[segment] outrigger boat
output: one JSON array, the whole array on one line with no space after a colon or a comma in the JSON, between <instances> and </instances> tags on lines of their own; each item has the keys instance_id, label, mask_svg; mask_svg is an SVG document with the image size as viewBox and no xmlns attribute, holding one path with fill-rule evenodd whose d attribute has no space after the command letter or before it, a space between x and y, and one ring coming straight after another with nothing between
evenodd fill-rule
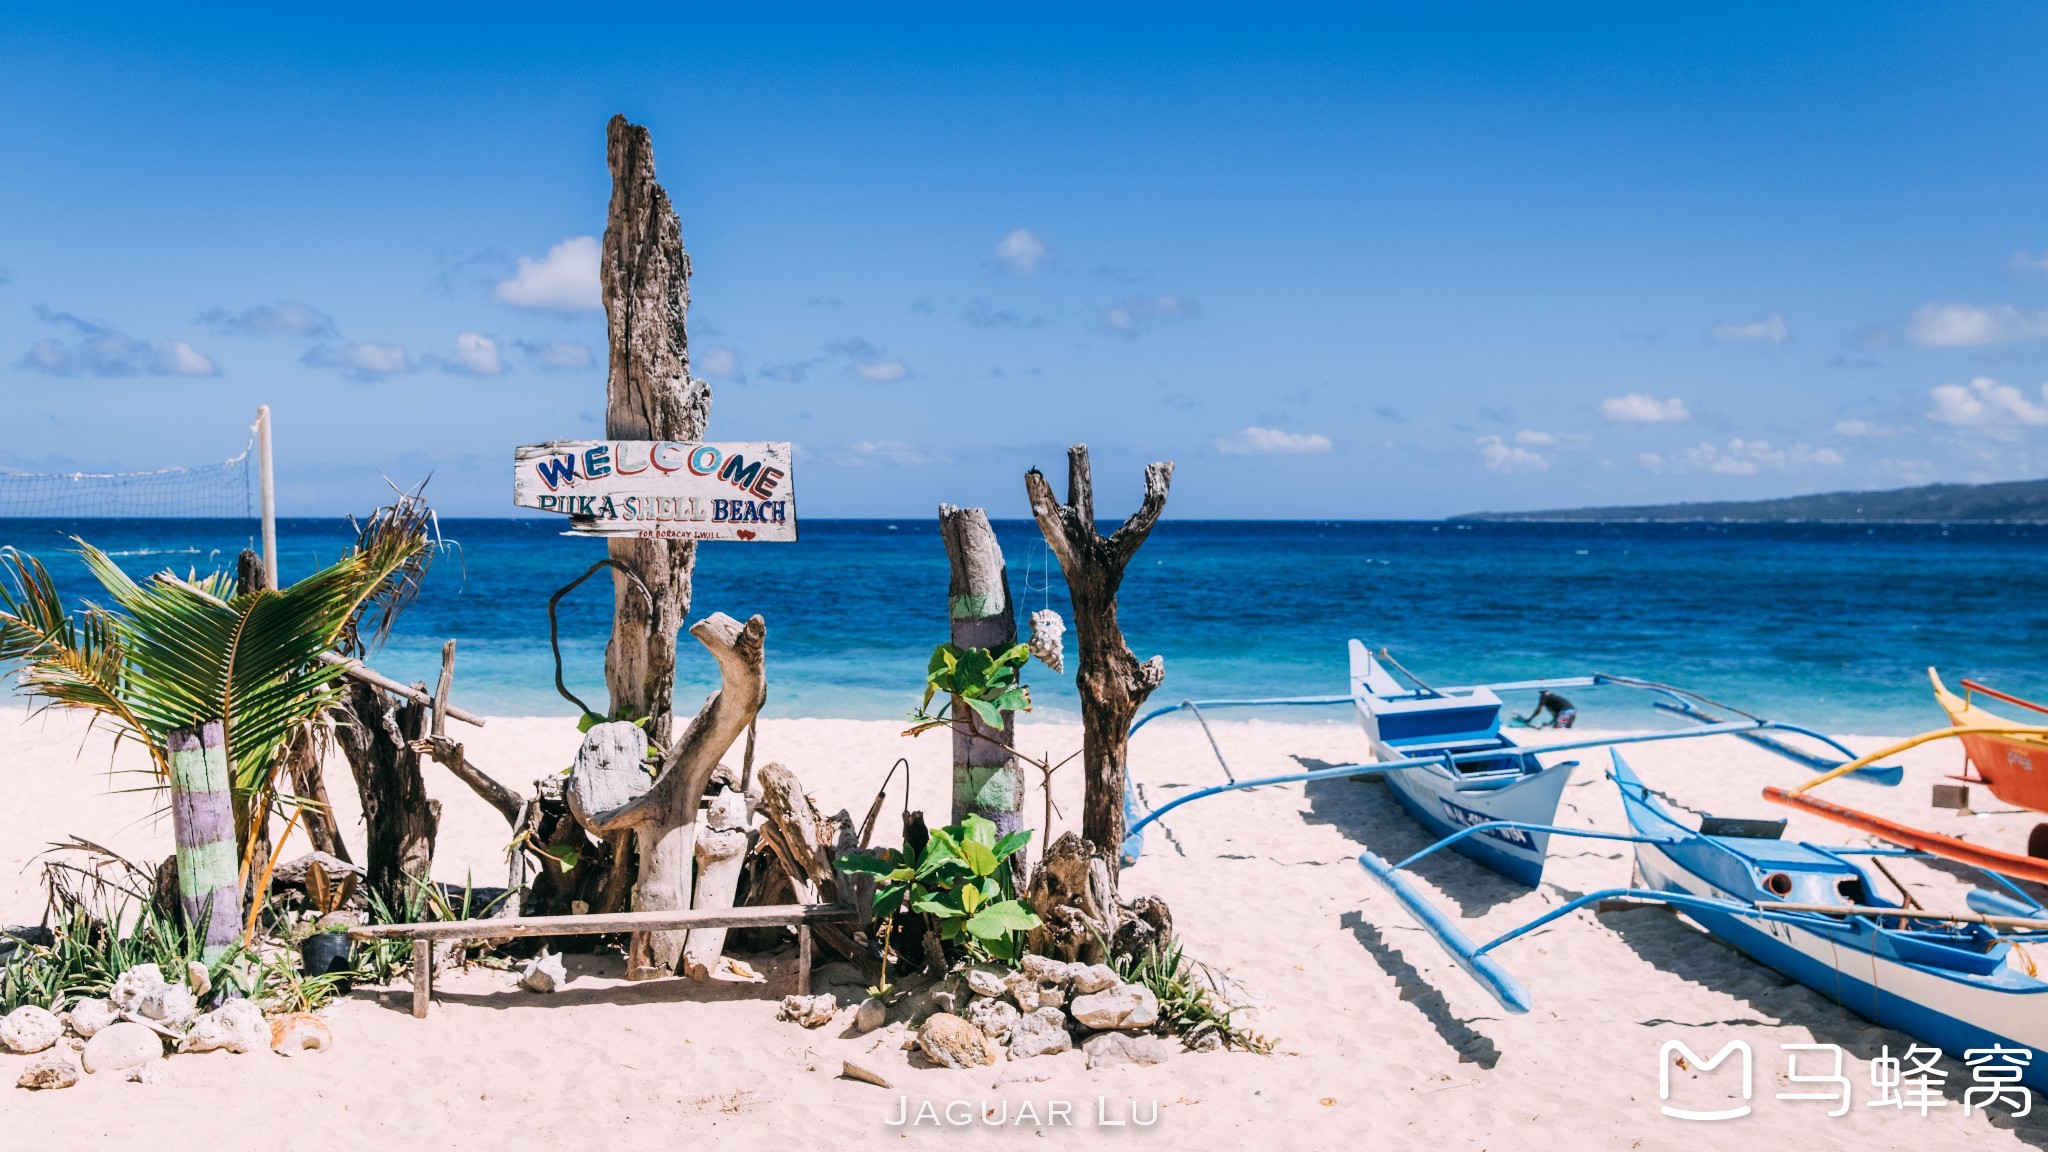
<instances>
[{"instance_id":1,"label":"outrigger boat","mask_svg":"<svg viewBox=\"0 0 2048 1152\"><path fill-rule=\"evenodd\" d=\"M1524 987L1493 954L1502 946L1579 909L1616 899L1661 903L1683 912L1710 935L1875 1023L1898 1029L1952 1054L1999 1045L2048 1049L2048 981L2037 974L2028 946L2048 945L2048 912L1998 872L1984 871L2004 892L1976 889L1969 895L1969 913L1939 913L1886 901L1857 858L1924 855L1909 848L1831 847L1781 840L1787 822L1706 817L1697 830L1675 820L1614 750L1611 778L1620 790L1630 830L1626 835L1579 828L1542 828L1546 833L1634 843L1638 884L1586 893L1482 944L1474 944L1455 921L1416 888L1405 873L1422 858L1489 830L1480 825L1461 831L1394 865L1369 850L1359 858L1366 871L1389 891L1454 961L1510 1012L1527 1012L1532 1001ZM2024 1083L2048 1091L2048 1058L2029 1061Z\"/></svg>"},{"instance_id":2,"label":"outrigger boat","mask_svg":"<svg viewBox=\"0 0 2048 1152\"><path fill-rule=\"evenodd\" d=\"M1381 775L1405 810L1437 838L1477 825L1482 833L1454 839L1455 850L1520 883L1534 887L1540 880L1556 809L1577 760L1560 758L1564 753L1624 744L1725 735L1743 737L1814 768L1832 772L1855 754L1824 734L1740 712L1671 685L1604 674L1516 681L1438 689L1425 683L1382 652L1379 658L1355 638L1349 642L1350 692L1340 696L1191 701L1156 709L1133 724L1132 735L1153 719L1186 709L1203 725L1228 782L1189 793L1141 816L1127 793L1124 861L1130 865L1142 855L1144 830L1173 808L1209 796L1265 784ZM1203 717L1202 708L1352 705L1375 760L1239 782ZM1501 730L1502 693L1605 686L1643 690L1700 726L1691 729L1594 737L1539 746L1523 745ZM1841 755L1839 761L1796 749L1767 735L1774 731L1807 736ZM1857 777L1889 787L1903 778L1900 768L1859 764ZM1735 713L1738 719L1721 719L1706 708Z\"/></svg>"},{"instance_id":3,"label":"outrigger boat","mask_svg":"<svg viewBox=\"0 0 2048 1152\"><path fill-rule=\"evenodd\" d=\"M2039 812L2048 812L2048 739L2039 736L1974 734L1960 736L1969 762L1979 777L1972 783L1983 783L2001 801ZM2012 720L1975 704L1975 696L1982 695L2038 713L2048 713L2048 707L1993 689L1969 679L1960 681L1966 696L1959 697L1950 692L1933 667L1927 670L1937 700L1953 727L1984 728L2011 726Z\"/></svg>"}]
</instances>

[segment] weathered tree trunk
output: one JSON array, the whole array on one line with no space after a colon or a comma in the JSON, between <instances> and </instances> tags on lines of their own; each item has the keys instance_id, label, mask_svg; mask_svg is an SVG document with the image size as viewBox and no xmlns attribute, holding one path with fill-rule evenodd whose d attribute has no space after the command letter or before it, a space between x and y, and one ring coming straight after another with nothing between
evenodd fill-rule
<instances>
[{"instance_id":1,"label":"weathered tree trunk","mask_svg":"<svg viewBox=\"0 0 2048 1152\"><path fill-rule=\"evenodd\" d=\"M238 875L234 812L223 722L212 720L199 725L171 730L165 742L170 762L170 790L180 902L187 922L197 932L203 925L203 957L209 964L237 941L242 933L243 904Z\"/></svg>"},{"instance_id":2,"label":"weathered tree trunk","mask_svg":"<svg viewBox=\"0 0 2048 1152\"><path fill-rule=\"evenodd\" d=\"M950 567L948 603L953 645L1001 652L1017 642L1016 622L1003 555L985 510L940 505L939 518ZM1000 728L985 724L955 697L952 713L967 720L968 726L953 728L953 776L951 822L957 824L970 812L992 821L1003 835L1018 829L1027 785L1021 767L1013 759L1014 734L1013 713L1002 711Z\"/></svg>"},{"instance_id":3,"label":"weathered tree trunk","mask_svg":"<svg viewBox=\"0 0 2048 1152\"><path fill-rule=\"evenodd\" d=\"M610 339L606 433L612 439L692 441L703 437L712 398L707 384L689 377L686 326L690 266L671 201L656 180L649 131L615 115L607 128L608 162L614 184L601 256L601 283ZM615 607L605 666L612 719L652 718L646 730L657 746L667 748L672 740L673 689L678 636L691 602L694 542L616 538L609 542L609 554L638 574L653 597L652 610L625 576L614 571Z\"/></svg>"},{"instance_id":4,"label":"weathered tree trunk","mask_svg":"<svg viewBox=\"0 0 2048 1152\"><path fill-rule=\"evenodd\" d=\"M425 735L428 708L410 701L400 704L376 686L350 680L344 712L337 717L336 736L351 767L362 806L366 840L365 865L369 886L395 910L406 907L414 882L429 883L441 804L428 797L415 744Z\"/></svg>"},{"instance_id":5,"label":"weathered tree trunk","mask_svg":"<svg viewBox=\"0 0 2048 1152\"><path fill-rule=\"evenodd\" d=\"M591 727L566 789L570 811L587 830L606 837L631 830L638 847L639 875L631 900L633 910L677 910L690 908L699 805L718 761L745 730L765 701L764 622L756 615L743 626L723 614L713 614L690 629L721 666L722 685L665 755L659 774L650 782L636 756L646 746L643 730L621 721ZM674 972L686 942L686 930L634 934L628 947L627 978L653 979Z\"/></svg>"},{"instance_id":6,"label":"weathered tree trunk","mask_svg":"<svg viewBox=\"0 0 2048 1152\"><path fill-rule=\"evenodd\" d=\"M1026 473L1026 490L1038 525L1061 566L1070 593L1079 648L1076 680L1082 711L1085 788L1082 836L1108 854L1113 879L1124 843L1127 735L1139 708L1164 677L1164 662L1158 655L1140 664L1126 643L1117 620L1117 594L1127 565L1163 512L1174 466L1171 462L1149 464L1145 473L1145 493L1140 509L1106 540L1095 526L1089 460L1085 444L1069 448L1068 500L1058 503L1048 482L1035 468Z\"/></svg>"}]
</instances>

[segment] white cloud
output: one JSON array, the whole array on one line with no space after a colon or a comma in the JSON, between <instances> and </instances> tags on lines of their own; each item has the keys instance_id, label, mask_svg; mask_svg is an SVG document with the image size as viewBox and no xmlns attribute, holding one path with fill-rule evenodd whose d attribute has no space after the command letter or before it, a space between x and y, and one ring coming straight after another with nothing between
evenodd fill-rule
<instances>
[{"instance_id":1,"label":"white cloud","mask_svg":"<svg viewBox=\"0 0 2048 1152\"><path fill-rule=\"evenodd\" d=\"M1592 438L1584 434L1557 434L1531 429L1523 429L1516 432L1513 437L1514 443L1525 447L1539 448L1544 447L1558 447L1580 449L1590 446Z\"/></svg>"},{"instance_id":2,"label":"white cloud","mask_svg":"<svg viewBox=\"0 0 2048 1152\"><path fill-rule=\"evenodd\" d=\"M1767 442L1734 438L1724 446L1705 442L1685 451L1666 454L1645 451L1638 456L1641 465L1652 472L1708 472L1725 475L1750 476L1766 471L1781 472L1814 467L1833 467L1842 465L1846 460L1840 452L1829 448L1814 449L1802 443L1787 449L1775 449Z\"/></svg>"},{"instance_id":3,"label":"white cloud","mask_svg":"<svg viewBox=\"0 0 2048 1152\"><path fill-rule=\"evenodd\" d=\"M1029 229L1018 228L1005 235L995 247L994 254L997 259L1018 275L1031 275L1054 254L1043 239Z\"/></svg>"},{"instance_id":4,"label":"white cloud","mask_svg":"<svg viewBox=\"0 0 2048 1152\"><path fill-rule=\"evenodd\" d=\"M512 345L528 360L546 370L560 371L590 368L595 362L591 349L582 343L570 341L522 342Z\"/></svg>"},{"instance_id":5,"label":"white cloud","mask_svg":"<svg viewBox=\"0 0 2048 1152\"><path fill-rule=\"evenodd\" d=\"M50 338L35 341L17 363L19 367L56 376L122 377L143 374L166 376L210 377L221 374L216 363L189 343L173 340L151 342L128 335L109 325L39 307L34 312L43 322L72 332L70 339Z\"/></svg>"},{"instance_id":6,"label":"white cloud","mask_svg":"<svg viewBox=\"0 0 2048 1152\"><path fill-rule=\"evenodd\" d=\"M694 367L707 379L720 380L735 380L745 378L738 353L729 348L715 347L704 350L695 357Z\"/></svg>"},{"instance_id":7,"label":"white cloud","mask_svg":"<svg viewBox=\"0 0 2048 1152\"><path fill-rule=\"evenodd\" d=\"M1740 342L1765 343L1775 346L1784 344L1789 338L1789 328L1780 314L1774 312L1765 319L1751 322L1725 322L1717 324L1710 330L1709 336L1716 341L1730 343Z\"/></svg>"},{"instance_id":8,"label":"white cloud","mask_svg":"<svg viewBox=\"0 0 2048 1152\"><path fill-rule=\"evenodd\" d=\"M902 441L889 440L885 441L858 441L818 454L826 462L846 466L907 466L950 463L950 457L939 451L921 448Z\"/></svg>"},{"instance_id":9,"label":"white cloud","mask_svg":"<svg viewBox=\"0 0 2048 1152\"><path fill-rule=\"evenodd\" d=\"M200 315L200 321L224 333L235 335L281 335L305 337L333 337L336 331L332 318L308 305L292 302L281 302L276 305L262 305L231 313L221 308L213 308Z\"/></svg>"},{"instance_id":10,"label":"white cloud","mask_svg":"<svg viewBox=\"0 0 2048 1152\"><path fill-rule=\"evenodd\" d=\"M1326 454L1332 451L1333 444L1327 436L1317 433L1296 434L1264 427L1248 426L1236 434L1214 440L1214 447L1220 452L1236 455L1301 455Z\"/></svg>"},{"instance_id":11,"label":"white cloud","mask_svg":"<svg viewBox=\"0 0 2048 1152\"><path fill-rule=\"evenodd\" d=\"M1540 472L1548 469L1552 463L1548 458L1528 448L1509 444L1496 434L1479 437L1475 442L1480 452L1484 466L1489 470L1506 474ZM1517 440L1522 440L1518 433Z\"/></svg>"},{"instance_id":12,"label":"white cloud","mask_svg":"<svg viewBox=\"0 0 2048 1152\"><path fill-rule=\"evenodd\" d=\"M596 236L572 237L553 246L541 261L522 256L517 260L517 273L495 286L495 295L500 301L516 307L534 310L569 312L593 311L602 308L600 284L600 246Z\"/></svg>"},{"instance_id":13,"label":"white cloud","mask_svg":"<svg viewBox=\"0 0 2048 1152\"><path fill-rule=\"evenodd\" d=\"M895 360L885 360L856 365L854 370L858 375L867 380L879 382L891 382L908 378L909 370L903 362Z\"/></svg>"},{"instance_id":14,"label":"white cloud","mask_svg":"<svg viewBox=\"0 0 2048 1152\"><path fill-rule=\"evenodd\" d=\"M1858 418L1839 420L1833 426L1833 432L1841 436L1858 438L1873 437L1884 437L1898 434L1899 429Z\"/></svg>"},{"instance_id":15,"label":"white cloud","mask_svg":"<svg viewBox=\"0 0 2048 1152\"><path fill-rule=\"evenodd\" d=\"M2048 425L2048 384L2042 387L2043 404L2034 404L2018 389L1987 377L1976 377L1966 385L1942 385L1929 390L1933 406L1927 414L1929 419L1949 425L2008 427L2015 423L2034 426Z\"/></svg>"},{"instance_id":16,"label":"white cloud","mask_svg":"<svg viewBox=\"0 0 2048 1152\"><path fill-rule=\"evenodd\" d=\"M1643 393L1631 393L1621 396L1608 398L1601 401L1599 408L1604 418L1613 423L1675 423L1688 421L1691 415L1681 398L1673 397L1662 401Z\"/></svg>"},{"instance_id":17,"label":"white cloud","mask_svg":"<svg viewBox=\"0 0 2048 1152\"><path fill-rule=\"evenodd\" d=\"M340 346L320 345L308 350L300 360L306 366L338 369L354 379L368 380L416 371L416 367L403 348L395 345L362 342Z\"/></svg>"},{"instance_id":18,"label":"white cloud","mask_svg":"<svg viewBox=\"0 0 2048 1152\"><path fill-rule=\"evenodd\" d=\"M2039 272L2048 272L2048 251L2044 251L2041 255L2035 256L2023 250L2015 252L2008 263L2011 268L2018 271Z\"/></svg>"},{"instance_id":19,"label":"white cloud","mask_svg":"<svg viewBox=\"0 0 2048 1152\"><path fill-rule=\"evenodd\" d=\"M186 376L214 376L220 374L216 363L185 341L165 340L157 345L157 371L162 374Z\"/></svg>"},{"instance_id":20,"label":"white cloud","mask_svg":"<svg viewBox=\"0 0 2048 1152\"><path fill-rule=\"evenodd\" d=\"M462 332L456 338L456 355L453 361L444 363L444 369L459 374L482 376L495 376L505 372L505 366L496 342L484 335L472 332Z\"/></svg>"},{"instance_id":21,"label":"white cloud","mask_svg":"<svg viewBox=\"0 0 2048 1152\"><path fill-rule=\"evenodd\" d=\"M1915 312L1908 321L1908 336L1916 344L1929 347L1971 347L2015 342L2048 336L2048 309L2032 310L2003 305L1989 307L1955 303L1929 303Z\"/></svg>"},{"instance_id":22,"label":"white cloud","mask_svg":"<svg viewBox=\"0 0 2048 1152\"><path fill-rule=\"evenodd\" d=\"M1195 302L1181 295L1169 294L1130 298L1109 308L1103 318L1105 327L1115 334L1135 337L1142 326L1153 320L1186 318L1196 315L1199 310Z\"/></svg>"}]
</instances>

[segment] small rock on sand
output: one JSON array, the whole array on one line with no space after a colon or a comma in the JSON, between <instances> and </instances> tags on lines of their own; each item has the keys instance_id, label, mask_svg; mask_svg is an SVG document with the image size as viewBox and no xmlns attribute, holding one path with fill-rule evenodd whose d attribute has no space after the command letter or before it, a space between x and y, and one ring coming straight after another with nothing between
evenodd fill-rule
<instances>
[{"instance_id":1,"label":"small rock on sand","mask_svg":"<svg viewBox=\"0 0 2048 1152\"><path fill-rule=\"evenodd\" d=\"M180 1042L177 1050L182 1053L197 1053L224 1049L237 1054L244 1054L260 1050L270 1043L270 1030L259 1008L252 1002L245 999L231 999L214 1011L202 1014L195 1019L190 1030Z\"/></svg>"},{"instance_id":2,"label":"small rock on sand","mask_svg":"<svg viewBox=\"0 0 2048 1152\"><path fill-rule=\"evenodd\" d=\"M72 1029L78 1036L89 1040L98 1032L118 1020L118 1013L112 1003L103 999L82 999L69 1012L69 1022Z\"/></svg>"},{"instance_id":3,"label":"small rock on sand","mask_svg":"<svg viewBox=\"0 0 2048 1152\"><path fill-rule=\"evenodd\" d=\"M1170 1052L1164 1042L1154 1035L1119 1032L1105 1032L1089 1038L1083 1045L1088 1069L1094 1069L1122 1064L1152 1065L1168 1060Z\"/></svg>"},{"instance_id":4,"label":"small rock on sand","mask_svg":"<svg viewBox=\"0 0 2048 1152\"><path fill-rule=\"evenodd\" d=\"M163 1043L158 1033L143 1024L122 1020L105 1027L88 1041L82 1055L83 1067L87 1073L122 1072L163 1058Z\"/></svg>"},{"instance_id":5,"label":"small rock on sand","mask_svg":"<svg viewBox=\"0 0 2048 1152\"><path fill-rule=\"evenodd\" d=\"M853 1023L853 1028L856 1034L865 1034L883 1026L887 1018L887 1005L876 997L868 997L861 1002L856 1011Z\"/></svg>"},{"instance_id":6,"label":"small rock on sand","mask_svg":"<svg viewBox=\"0 0 2048 1152\"><path fill-rule=\"evenodd\" d=\"M1015 1006L1004 1000L983 997L976 1000L968 1007L967 1019L990 1037L999 1041L1003 1039L1021 1015Z\"/></svg>"},{"instance_id":7,"label":"small rock on sand","mask_svg":"<svg viewBox=\"0 0 2048 1152\"><path fill-rule=\"evenodd\" d=\"M33 1005L22 1005L0 1020L0 1048L19 1054L33 1054L50 1048L62 1037L64 1029L61 1021L46 1009Z\"/></svg>"},{"instance_id":8,"label":"small rock on sand","mask_svg":"<svg viewBox=\"0 0 2048 1152\"><path fill-rule=\"evenodd\" d=\"M837 1007L835 997L828 993L815 996L789 996L784 998L777 1019L798 1023L807 1028L821 1027L832 1019Z\"/></svg>"},{"instance_id":9,"label":"small rock on sand","mask_svg":"<svg viewBox=\"0 0 2048 1152\"><path fill-rule=\"evenodd\" d=\"M1128 985L1109 990L1075 997L1071 1005L1071 1013L1077 1021L1088 1028L1100 1030L1135 1030L1149 1027L1158 1020L1158 1006L1155 994L1144 985Z\"/></svg>"},{"instance_id":10,"label":"small rock on sand","mask_svg":"<svg viewBox=\"0 0 2048 1152\"><path fill-rule=\"evenodd\" d=\"M270 1022L271 1049L281 1055L294 1057L306 1051L326 1052L333 1044L332 1033L324 1021L315 1014L301 1012L279 1018Z\"/></svg>"},{"instance_id":11,"label":"small rock on sand","mask_svg":"<svg viewBox=\"0 0 2048 1152\"><path fill-rule=\"evenodd\" d=\"M1073 989L1078 994L1086 994L1097 993L1117 987L1121 982L1112 968L1102 964L1079 966L1072 978Z\"/></svg>"},{"instance_id":12,"label":"small rock on sand","mask_svg":"<svg viewBox=\"0 0 2048 1152\"><path fill-rule=\"evenodd\" d=\"M1001 997L1006 991L1006 973L998 969L983 965L978 965L966 970L965 977L968 985L973 992L986 997Z\"/></svg>"},{"instance_id":13,"label":"small rock on sand","mask_svg":"<svg viewBox=\"0 0 2048 1152\"><path fill-rule=\"evenodd\" d=\"M34 1090L69 1088L79 1081L79 1070L68 1058L52 1055L42 1057L29 1064L17 1080L17 1087Z\"/></svg>"},{"instance_id":14,"label":"small rock on sand","mask_svg":"<svg viewBox=\"0 0 2048 1152\"><path fill-rule=\"evenodd\" d=\"M918 1046L929 1060L944 1067L958 1069L992 1064L991 1042L982 1031L966 1020L949 1013L936 1013L926 1020L918 1034Z\"/></svg>"},{"instance_id":15,"label":"small rock on sand","mask_svg":"<svg viewBox=\"0 0 2048 1152\"><path fill-rule=\"evenodd\" d=\"M1015 1061L1043 1055L1055 1055L1072 1050L1073 1044L1062 1013L1057 1008L1042 1008L1032 1013L1021 1017L1008 1030L1009 1059Z\"/></svg>"}]
</instances>

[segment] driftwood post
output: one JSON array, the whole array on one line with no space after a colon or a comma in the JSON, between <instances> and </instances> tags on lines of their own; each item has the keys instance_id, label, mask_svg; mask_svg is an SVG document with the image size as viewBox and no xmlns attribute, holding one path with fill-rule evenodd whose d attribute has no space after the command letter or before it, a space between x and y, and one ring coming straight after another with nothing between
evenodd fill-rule
<instances>
[{"instance_id":1,"label":"driftwood post","mask_svg":"<svg viewBox=\"0 0 2048 1152\"><path fill-rule=\"evenodd\" d=\"M601 282L609 336L606 435L612 439L694 441L704 436L712 397L707 384L689 377L686 326L690 266L671 201L656 179L649 131L616 115L607 126L607 155L613 186L601 258ZM656 746L667 748L672 738L673 688L678 636L691 602L695 544L689 541L612 538L608 554L637 573L651 594L652 607L625 575L615 571L613 629L605 660L612 719L650 719L646 730Z\"/></svg>"},{"instance_id":2,"label":"driftwood post","mask_svg":"<svg viewBox=\"0 0 2048 1152\"><path fill-rule=\"evenodd\" d=\"M1140 664L1126 643L1117 620L1117 595L1126 566L1152 530L1165 506L1174 465L1168 461L1146 466L1145 492L1140 509L1106 540L1096 530L1088 453L1085 444L1069 448L1068 499L1060 504L1044 476L1035 467L1026 473L1026 490L1036 521L1061 566L1070 593L1079 649L1076 680L1082 712L1085 789L1082 837L1108 854L1113 879L1125 833L1126 754L1129 728L1144 701L1163 679L1164 663L1157 655Z\"/></svg>"},{"instance_id":3,"label":"driftwood post","mask_svg":"<svg viewBox=\"0 0 2048 1152\"><path fill-rule=\"evenodd\" d=\"M239 887L234 814L223 722L214 719L199 725L175 729L167 734L166 749L170 763L170 790L180 903L188 924L197 930L204 925L202 956L209 964L239 939L242 929L242 901Z\"/></svg>"},{"instance_id":4,"label":"driftwood post","mask_svg":"<svg viewBox=\"0 0 2048 1152\"><path fill-rule=\"evenodd\" d=\"M1016 644L1017 630L1004 557L985 510L940 505L939 518L950 567L948 598L951 641L955 646L1000 652ZM1000 727L990 727L955 698L952 713L967 720L967 726L953 728L953 771L951 823L957 824L970 812L992 821L1003 835L1018 829L1027 785L1021 768L1013 758L1014 733L1013 714L1004 710Z\"/></svg>"},{"instance_id":5,"label":"driftwood post","mask_svg":"<svg viewBox=\"0 0 2048 1152\"><path fill-rule=\"evenodd\" d=\"M644 732L632 724L618 721L591 727L566 789L569 809L579 823L594 834L608 836L630 831L638 847L639 873L630 900L633 911L690 909L699 806L718 761L746 729L765 701L764 622L756 615L743 626L723 614L714 614L690 628L719 664L723 683L668 752L657 776L650 781L639 760L647 745ZM628 947L627 979L654 979L673 973L686 943L687 930L635 933Z\"/></svg>"},{"instance_id":6,"label":"driftwood post","mask_svg":"<svg viewBox=\"0 0 2048 1152\"><path fill-rule=\"evenodd\" d=\"M368 884L394 909L405 908L414 882L429 882L441 805L427 795L418 751L426 734L429 707L410 699L400 704L382 689L352 678L334 731L355 777L365 825L365 862Z\"/></svg>"}]
</instances>

